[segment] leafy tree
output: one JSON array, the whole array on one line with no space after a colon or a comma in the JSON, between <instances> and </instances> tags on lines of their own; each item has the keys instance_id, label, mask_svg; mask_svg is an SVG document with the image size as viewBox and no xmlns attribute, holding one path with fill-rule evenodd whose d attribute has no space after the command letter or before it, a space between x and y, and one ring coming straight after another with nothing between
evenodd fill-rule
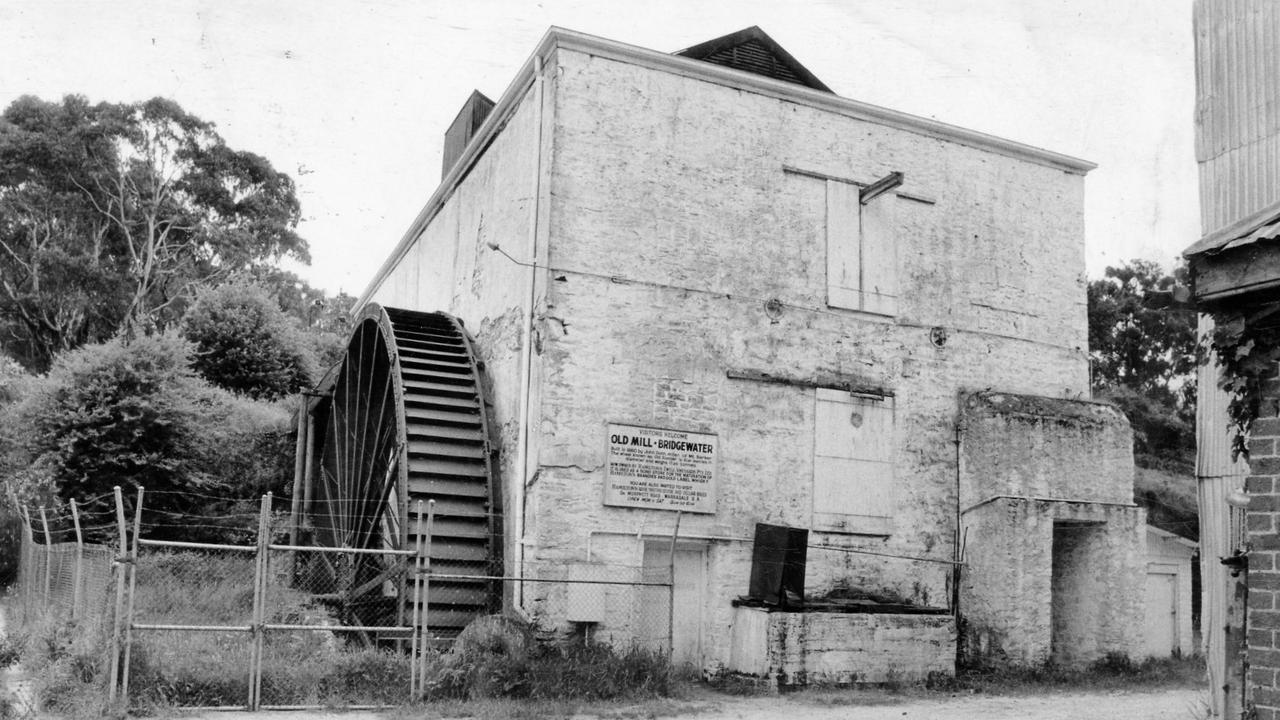
<instances>
[{"instance_id":1,"label":"leafy tree","mask_svg":"<svg viewBox=\"0 0 1280 720\"><path fill-rule=\"evenodd\" d=\"M296 319L311 341L320 372L337 363L345 351L350 329L349 312L357 299L343 292L331 297L324 290L312 287L300 279L297 275L274 266L264 265L255 268L247 274L254 284L262 285L277 302L285 313Z\"/></svg>"},{"instance_id":2,"label":"leafy tree","mask_svg":"<svg viewBox=\"0 0 1280 720\"><path fill-rule=\"evenodd\" d=\"M114 533L114 509L109 495L113 486L146 488L144 527L149 536L191 540L239 540L251 526L258 496L267 491L285 492L292 477L293 431L289 409L277 404L256 402L213 387L191 370L191 344L171 333L85 346L59 356L48 374L29 383L28 393L3 416L4 435L13 439L8 464L21 496L31 502L44 503L76 499L95 539Z\"/></svg>"},{"instance_id":3,"label":"leafy tree","mask_svg":"<svg viewBox=\"0 0 1280 720\"><path fill-rule=\"evenodd\" d=\"M1170 294L1176 286L1187 283L1186 265L1178 267L1172 275L1164 274L1157 262L1134 260L1119 267L1107 267L1103 279L1088 284L1089 341L1094 386L1125 386L1141 392L1161 394L1177 391L1193 375L1196 365L1195 342L1195 316L1191 311L1168 307L1161 297Z\"/></svg>"},{"instance_id":4,"label":"leafy tree","mask_svg":"<svg viewBox=\"0 0 1280 720\"><path fill-rule=\"evenodd\" d=\"M195 347L193 366L197 372L214 385L257 399L276 399L310 386L317 376L317 364L312 343L261 286L242 282L234 282L200 292L183 320L182 333Z\"/></svg>"},{"instance_id":5,"label":"leafy tree","mask_svg":"<svg viewBox=\"0 0 1280 720\"><path fill-rule=\"evenodd\" d=\"M105 495L113 485L140 486L161 491L155 506L173 509L180 504L173 491L210 490L215 481L201 461L204 447L200 430L202 418L220 402L216 394L191 371L188 362L190 349L184 341L172 336L139 337L127 345L120 339L63 353L15 410L10 429L25 460L19 479L31 497L43 490L60 498L84 500ZM110 524L113 509L105 498L85 507L87 514L98 516L87 524Z\"/></svg>"},{"instance_id":6,"label":"leafy tree","mask_svg":"<svg viewBox=\"0 0 1280 720\"><path fill-rule=\"evenodd\" d=\"M94 158L114 153L114 145L92 118L93 110L83 98L68 96L60 106L25 97L11 104L0 118L0 315L14 355L27 366L43 370L57 352L110 336L126 309L125 265L112 252L109 222L94 210L79 186Z\"/></svg>"},{"instance_id":7,"label":"leafy tree","mask_svg":"<svg viewBox=\"0 0 1280 720\"><path fill-rule=\"evenodd\" d=\"M17 353L27 366L43 370L58 351L105 339L123 327L127 332L165 326L178 319L197 285L226 279L235 273L288 257L308 261L307 244L293 231L301 214L292 180L260 156L228 147L210 123L186 112L175 102L158 98L135 104L90 104L82 97L70 95L57 104L26 96L12 102L0 119L0 314Z\"/></svg>"},{"instance_id":8,"label":"leafy tree","mask_svg":"<svg viewBox=\"0 0 1280 720\"><path fill-rule=\"evenodd\" d=\"M1138 464L1184 470L1192 463L1194 448L1194 404L1196 355L1195 314L1172 303L1173 290L1186 282L1186 266L1180 266L1169 276L1156 262L1135 260L1119 267L1107 267L1104 277L1087 285L1090 353L1095 396L1113 402L1127 413L1134 431Z\"/></svg>"}]
</instances>

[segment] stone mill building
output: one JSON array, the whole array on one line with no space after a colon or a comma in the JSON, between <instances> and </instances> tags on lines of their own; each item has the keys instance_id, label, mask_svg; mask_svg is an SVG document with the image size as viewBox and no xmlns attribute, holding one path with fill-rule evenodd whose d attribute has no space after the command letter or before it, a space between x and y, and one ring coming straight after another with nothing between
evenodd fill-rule
<instances>
[{"instance_id":1,"label":"stone mill building","mask_svg":"<svg viewBox=\"0 0 1280 720\"><path fill-rule=\"evenodd\" d=\"M1121 412L1089 399L1082 212L1087 161L838 96L756 27L670 55L553 27L496 102L473 94L446 137L444 179L360 298L357 313L440 312L465 326L479 373L492 452L488 455L502 577L494 604L554 631L588 628L594 637L620 643L669 637L674 657L706 669L768 675L782 682L879 680L953 672L957 654L995 663L1086 662L1111 651L1137 654L1141 645L1145 515L1133 502L1131 432ZM757 524L801 530L802 595L776 608L750 598ZM667 577L674 566L674 608L644 580ZM608 580L608 586L539 581Z\"/></svg>"}]
</instances>

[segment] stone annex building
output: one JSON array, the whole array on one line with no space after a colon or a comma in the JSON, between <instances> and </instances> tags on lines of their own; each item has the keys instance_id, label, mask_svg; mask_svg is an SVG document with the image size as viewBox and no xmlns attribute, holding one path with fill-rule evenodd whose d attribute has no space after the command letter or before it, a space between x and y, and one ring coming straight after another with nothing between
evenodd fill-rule
<instances>
[{"instance_id":1,"label":"stone annex building","mask_svg":"<svg viewBox=\"0 0 1280 720\"><path fill-rule=\"evenodd\" d=\"M791 681L871 681L954 672L956 653L997 663L1086 662L1112 651L1138 655L1142 643L1145 521L1133 498L1132 433L1119 410L1089 401L1082 211L1086 161L837 96L756 27L670 55L553 27L496 104L475 93L447 134L443 181L359 300L356 340L380 349L403 379L402 463L385 465L389 506L411 509L383 523L387 538L413 543L413 499L434 499L436 531L459 539L432 543L432 571L511 578L484 585L488 600L447 601L450 581L433 581L427 622L446 636L478 613L501 607L557 631L583 630L616 643L670 639L675 656L712 672L737 671ZM413 399L444 375L429 357L457 327L477 370L464 399L488 429L482 453L439 449L470 431L447 425L448 412ZM808 531L790 542L786 575L802 568L803 587L784 584L776 606L749 596L758 523ZM340 371L310 408L316 428L344 410ZM488 513L489 546L467 546L466 520ZM317 436L312 463L328 463L333 437ZM665 581L674 566L674 607L650 580ZM616 584L564 584L542 580L597 580Z\"/></svg>"}]
</instances>

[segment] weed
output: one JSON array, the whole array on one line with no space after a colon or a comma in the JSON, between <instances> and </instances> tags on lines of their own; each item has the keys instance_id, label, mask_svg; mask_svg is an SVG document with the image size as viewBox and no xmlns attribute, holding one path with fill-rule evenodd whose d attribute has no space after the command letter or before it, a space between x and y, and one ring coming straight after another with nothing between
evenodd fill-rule
<instances>
[{"instance_id":1,"label":"weed","mask_svg":"<svg viewBox=\"0 0 1280 720\"><path fill-rule=\"evenodd\" d=\"M18 700L11 696L4 690L0 688L0 720L24 720L31 715L29 710L20 704Z\"/></svg>"},{"instance_id":2,"label":"weed","mask_svg":"<svg viewBox=\"0 0 1280 720\"><path fill-rule=\"evenodd\" d=\"M84 625L68 619L50 619L30 628L23 642L13 641L13 652L19 653L27 675L33 679L33 689L42 710L67 718L101 717L104 713L105 655L101 649L104 645L100 629L93 625Z\"/></svg>"},{"instance_id":3,"label":"weed","mask_svg":"<svg viewBox=\"0 0 1280 720\"><path fill-rule=\"evenodd\" d=\"M27 642L27 636L22 633L10 633L0 637L0 669L9 667L17 663L21 658Z\"/></svg>"},{"instance_id":4,"label":"weed","mask_svg":"<svg viewBox=\"0 0 1280 720\"><path fill-rule=\"evenodd\" d=\"M669 659L665 654L634 646L620 649L579 637L556 641L535 641L532 628L506 618L484 618L465 629L449 652L439 655L429 662L425 685L429 698L523 698L557 700L591 700L666 696L671 691L675 673Z\"/></svg>"},{"instance_id":5,"label":"weed","mask_svg":"<svg viewBox=\"0 0 1280 720\"><path fill-rule=\"evenodd\" d=\"M937 690L1006 693L1033 692L1048 688L1070 689L1075 688L1107 689L1172 687L1202 685L1205 679L1205 660L1199 655L1162 658L1150 658L1137 662L1122 653L1110 653L1086 667L1064 667L1050 662L1028 667L981 667L964 669L945 687L937 683Z\"/></svg>"}]
</instances>

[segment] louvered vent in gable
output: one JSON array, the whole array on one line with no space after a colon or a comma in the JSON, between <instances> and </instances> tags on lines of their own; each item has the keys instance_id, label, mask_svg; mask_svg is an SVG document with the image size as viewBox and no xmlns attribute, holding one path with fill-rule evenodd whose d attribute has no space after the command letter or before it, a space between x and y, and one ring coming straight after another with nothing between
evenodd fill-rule
<instances>
[{"instance_id":1,"label":"louvered vent in gable","mask_svg":"<svg viewBox=\"0 0 1280 720\"><path fill-rule=\"evenodd\" d=\"M783 63L758 41L754 40L716 52L702 59L707 62L734 68L781 80L798 84L805 84L801 78Z\"/></svg>"},{"instance_id":2,"label":"louvered vent in gable","mask_svg":"<svg viewBox=\"0 0 1280 720\"><path fill-rule=\"evenodd\" d=\"M757 26L751 27L680 51L674 54L828 92L832 91L784 49Z\"/></svg>"}]
</instances>

